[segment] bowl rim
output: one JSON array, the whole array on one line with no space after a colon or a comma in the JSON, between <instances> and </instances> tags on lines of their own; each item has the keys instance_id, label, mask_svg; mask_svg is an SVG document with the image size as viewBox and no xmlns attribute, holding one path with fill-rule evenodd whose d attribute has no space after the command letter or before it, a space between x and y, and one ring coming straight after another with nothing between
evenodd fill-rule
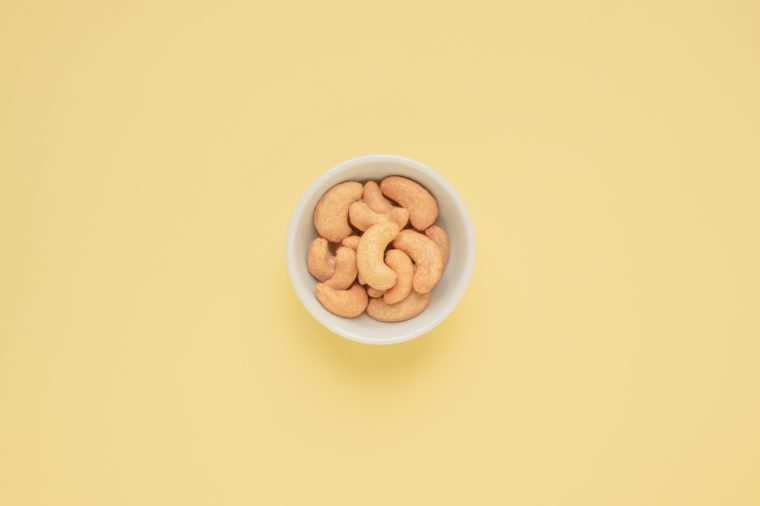
<instances>
[{"instance_id":1,"label":"bowl rim","mask_svg":"<svg viewBox=\"0 0 760 506\"><path fill-rule=\"evenodd\" d=\"M461 300L469 283L474 266L475 248L474 232L466 207L456 191L443 177L421 162L404 156L389 154L369 154L352 158L339 163L320 175L302 194L294 210L289 223L286 242L286 261L290 280L294 290L305 309L322 325L333 333L349 340L365 344L382 345L395 344L413 339L430 331L436 327L451 314ZM308 295L300 290L296 280L295 263L298 261L293 250L297 225L300 216L304 213L307 202L320 186L336 175L356 166L368 162L388 162L409 166L424 173L436 181L451 198L463 220L466 238L465 251L465 263L461 278L456 285L456 291L436 317L423 326L388 339L380 339L368 338L333 326L322 318L321 314L311 308L304 297Z\"/></svg>"}]
</instances>

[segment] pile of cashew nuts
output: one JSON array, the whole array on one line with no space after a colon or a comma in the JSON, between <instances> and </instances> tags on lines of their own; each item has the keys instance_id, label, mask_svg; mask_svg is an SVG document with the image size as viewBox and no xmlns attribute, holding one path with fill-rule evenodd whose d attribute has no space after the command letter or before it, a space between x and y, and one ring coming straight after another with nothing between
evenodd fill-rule
<instances>
[{"instance_id":1,"label":"pile of cashew nuts","mask_svg":"<svg viewBox=\"0 0 760 506\"><path fill-rule=\"evenodd\" d=\"M361 315L365 310L370 317L383 322L398 322L412 318L422 312L428 305L433 287L437 284L447 263L449 252L449 240L444 230L435 224L438 214L438 207L435 198L417 182L401 176L388 176L378 184L372 180L363 184L353 181L342 182L334 186L323 195L314 211L314 224L319 236L310 244L307 254L308 271L320 282L315 286L316 297L327 310L338 316L352 318ZM333 244L337 249L334 254L330 251Z\"/></svg>"}]
</instances>

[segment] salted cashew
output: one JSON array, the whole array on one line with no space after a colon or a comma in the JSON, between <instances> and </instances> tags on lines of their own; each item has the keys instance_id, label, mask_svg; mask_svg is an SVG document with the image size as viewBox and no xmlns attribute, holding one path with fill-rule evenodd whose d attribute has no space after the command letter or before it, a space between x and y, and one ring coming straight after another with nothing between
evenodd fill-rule
<instances>
[{"instance_id":1,"label":"salted cashew","mask_svg":"<svg viewBox=\"0 0 760 506\"><path fill-rule=\"evenodd\" d=\"M359 201L352 203L349 209L349 216L351 224L358 229L364 231L372 225L386 221L394 221L401 229L407 224L409 217L409 212L405 209L400 207L394 206L386 213L378 213L372 210L365 202Z\"/></svg>"},{"instance_id":2,"label":"salted cashew","mask_svg":"<svg viewBox=\"0 0 760 506\"><path fill-rule=\"evenodd\" d=\"M350 248L342 246L338 248L335 259L336 266L334 275L323 283L333 288L340 290L348 289L354 282L357 276L356 257L356 252Z\"/></svg>"},{"instance_id":3,"label":"salted cashew","mask_svg":"<svg viewBox=\"0 0 760 506\"><path fill-rule=\"evenodd\" d=\"M394 205L384 197L378 184L373 181L369 181L364 185L363 196L363 201L374 211L378 213L387 213Z\"/></svg>"},{"instance_id":4,"label":"salted cashew","mask_svg":"<svg viewBox=\"0 0 760 506\"><path fill-rule=\"evenodd\" d=\"M360 285L364 286L367 284L362 276L360 272L358 272L357 277L357 281L358 281ZM358 263L357 266L358 268Z\"/></svg>"},{"instance_id":5,"label":"salted cashew","mask_svg":"<svg viewBox=\"0 0 760 506\"><path fill-rule=\"evenodd\" d=\"M314 277L320 281L324 281L331 277L335 274L336 266L336 258L330 253L328 240L318 237L312 241L307 252L307 266L309 271Z\"/></svg>"},{"instance_id":6,"label":"salted cashew","mask_svg":"<svg viewBox=\"0 0 760 506\"><path fill-rule=\"evenodd\" d=\"M351 204L361 198L363 191L362 185L357 182L348 181L335 185L322 196L314 211L314 224L320 236L332 242L339 243L351 234L352 230L348 222L348 210Z\"/></svg>"},{"instance_id":7,"label":"salted cashew","mask_svg":"<svg viewBox=\"0 0 760 506\"><path fill-rule=\"evenodd\" d=\"M409 211L410 221L413 227L418 230L422 231L433 225L438 215L438 207L435 199L426 189L416 182L404 177L398 176L389 176L382 180L380 186L383 194L389 198L397 202Z\"/></svg>"},{"instance_id":8,"label":"salted cashew","mask_svg":"<svg viewBox=\"0 0 760 506\"><path fill-rule=\"evenodd\" d=\"M413 291L405 299L395 304L387 304L383 299L377 298L371 299L366 309L369 316L379 321L386 322L398 322L410 319L423 311L429 303L431 296L430 292L422 294Z\"/></svg>"},{"instance_id":9,"label":"salted cashew","mask_svg":"<svg viewBox=\"0 0 760 506\"><path fill-rule=\"evenodd\" d=\"M413 280L413 287L416 292L421 293L426 293L430 291L440 279L443 269L443 260L441 251L435 243L428 237L413 230L406 229L400 232L393 242L393 247L401 250L407 254L415 263L417 267Z\"/></svg>"},{"instance_id":10,"label":"salted cashew","mask_svg":"<svg viewBox=\"0 0 760 506\"><path fill-rule=\"evenodd\" d=\"M388 304L394 304L399 302L406 298L412 289L414 271L414 267L411 260L407 254L400 250L396 249L390 249L385 256L385 263L396 272L397 276L396 284L391 288L387 290L383 296L384 301Z\"/></svg>"},{"instance_id":11,"label":"salted cashew","mask_svg":"<svg viewBox=\"0 0 760 506\"><path fill-rule=\"evenodd\" d=\"M348 247L355 250L357 249L359 240L360 240L360 236L355 235L351 235L343 240L341 243L343 246Z\"/></svg>"},{"instance_id":12,"label":"salted cashew","mask_svg":"<svg viewBox=\"0 0 760 506\"><path fill-rule=\"evenodd\" d=\"M352 285L350 289L346 290L337 290L323 283L318 283L315 289L317 298L320 302L327 310L336 315L349 318L353 318L363 313L367 306L368 302L367 294L364 288L357 284Z\"/></svg>"},{"instance_id":13,"label":"salted cashew","mask_svg":"<svg viewBox=\"0 0 760 506\"><path fill-rule=\"evenodd\" d=\"M386 292L381 290L377 290L371 287L367 287L367 294L372 298L378 298L383 297L383 296Z\"/></svg>"},{"instance_id":14,"label":"salted cashew","mask_svg":"<svg viewBox=\"0 0 760 506\"><path fill-rule=\"evenodd\" d=\"M441 227L434 225L425 230L425 234L438 246L441 251L444 269L446 265L449 257L450 245L448 237L445 231Z\"/></svg>"},{"instance_id":15,"label":"salted cashew","mask_svg":"<svg viewBox=\"0 0 760 506\"><path fill-rule=\"evenodd\" d=\"M368 228L360 240L356 255L359 274L368 285L378 290L386 290L392 287L396 282L397 277L395 272L385 264L383 259L385 248L399 233L399 228L397 224L391 221L386 221L374 225Z\"/></svg>"}]
</instances>

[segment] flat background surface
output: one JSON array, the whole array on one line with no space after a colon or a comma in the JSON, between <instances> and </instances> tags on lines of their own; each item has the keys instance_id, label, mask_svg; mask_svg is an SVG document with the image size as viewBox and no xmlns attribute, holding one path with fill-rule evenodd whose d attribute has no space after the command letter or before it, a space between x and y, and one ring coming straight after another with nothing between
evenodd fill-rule
<instances>
[{"instance_id":1,"label":"flat background surface","mask_svg":"<svg viewBox=\"0 0 760 506\"><path fill-rule=\"evenodd\" d=\"M259 2L11 2L0 9L0 505L500 504L539 505L760 505L760 286L758 222L760 215L760 13L757 2L467 2L457 7L439 2L280 2L268 7ZM470 210L479 242L474 277L462 304L444 324L420 340L384 349L355 344L329 334L305 313L290 286L283 257L286 228L292 208L312 180L340 160L377 151L416 157L437 170L457 188Z\"/></svg>"}]
</instances>

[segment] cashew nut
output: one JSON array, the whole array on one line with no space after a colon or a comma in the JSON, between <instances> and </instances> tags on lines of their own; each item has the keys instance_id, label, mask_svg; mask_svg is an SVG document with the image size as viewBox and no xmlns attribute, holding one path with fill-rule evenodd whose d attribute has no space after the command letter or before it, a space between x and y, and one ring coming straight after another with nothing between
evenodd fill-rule
<instances>
[{"instance_id":1,"label":"cashew nut","mask_svg":"<svg viewBox=\"0 0 760 506\"><path fill-rule=\"evenodd\" d=\"M397 276L396 284L391 288L387 290L383 296L384 301L388 304L395 304L401 301L407 297L412 289L414 271L414 267L411 260L407 254L400 250L392 249L385 254L385 263L396 272Z\"/></svg>"},{"instance_id":2,"label":"cashew nut","mask_svg":"<svg viewBox=\"0 0 760 506\"><path fill-rule=\"evenodd\" d=\"M417 267L413 280L413 287L416 292L421 293L426 293L430 291L440 279L443 269L443 260L441 251L435 243L426 236L415 231L407 229L400 232L392 243L394 247L403 251L414 261Z\"/></svg>"},{"instance_id":3,"label":"cashew nut","mask_svg":"<svg viewBox=\"0 0 760 506\"><path fill-rule=\"evenodd\" d=\"M409 217L409 213L406 209L394 206L387 213L378 213L372 210L365 202L359 201L352 203L349 209L349 214L350 222L358 229L363 231L367 229L372 225L386 221L394 221L401 229L407 224Z\"/></svg>"},{"instance_id":4,"label":"cashew nut","mask_svg":"<svg viewBox=\"0 0 760 506\"><path fill-rule=\"evenodd\" d=\"M351 234L352 230L348 222L348 210L351 204L361 198L364 189L360 183L350 181L336 184L322 196L314 211L314 225L321 236L332 242L339 243Z\"/></svg>"},{"instance_id":5,"label":"cashew nut","mask_svg":"<svg viewBox=\"0 0 760 506\"><path fill-rule=\"evenodd\" d=\"M438 215L438 207L435 198L424 188L416 182L404 177L398 176L389 176L382 180L380 186L382 193L391 199L396 201L409 211L410 222L414 228L421 231L433 225Z\"/></svg>"},{"instance_id":6,"label":"cashew nut","mask_svg":"<svg viewBox=\"0 0 760 506\"><path fill-rule=\"evenodd\" d=\"M357 252L357 264L359 273L368 285L378 290L386 290L392 287L396 282L397 277L395 272L383 262L385 248L399 233L399 228L397 224L391 221L386 221L374 225L368 228L360 240ZM424 238L434 245L430 240L423 236Z\"/></svg>"},{"instance_id":7,"label":"cashew nut","mask_svg":"<svg viewBox=\"0 0 760 506\"><path fill-rule=\"evenodd\" d=\"M368 298L364 288L357 284L352 285L350 289L346 290L337 290L323 283L318 283L315 290L317 298L324 307L333 314L344 317L351 318L358 316L366 309L368 302Z\"/></svg>"},{"instance_id":8,"label":"cashew nut","mask_svg":"<svg viewBox=\"0 0 760 506\"><path fill-rule=\"evenodd\" d=\"M309 271L314 277L320 281L324 281L333 276L336 269L336 258L330 253L328 240L318 237L312 241L307 252L307 266Z\"/></svg>"},{"instance_id":9,"label":"cashew nut","mask_svg":"<svg viewBox=\"0 0 760 506\"><path fill-rule=\"evenodd\" d=\"M425 230L425 234L438 246L441 251L444 269L446 265L449 257L450 246L448 237L445 231L441 227L434 225Z\"/></svg>"},{"instance_id":10,"label":"cashew nut","mask_svg":"<svg viewBox=\"0 0 760 506\"><path fill-rule=\"evenodd\" d=\"M417 182L402 176L388 176L379 183L370 180L364 184L353 181L340 183L327 190L315 207L313 217L315 227L320 236L310 243L307 254L307 266L310 273L320 281L315 288L316 297L327 310L341 317L354 318L366 311L370 317L383 322L398 322L410 319L422 312L429 304L432 289L440 279L449 257L450 243L446 231L434 224L439 213L436 198ZM409 222L413 228L404 230ZM394 249L386 250L391 242Z\"/></svg>"},{"instance_id":11,"label":"cashew nut","mask_svg":"<svg viewBox=\"0 0 760 506\"><path fill-rule=\"evenodd\" d=\"M423 311L427 306L431 297L431 293L420 294L413 291L405 299L395 304L387 304L383 299L377 298L371 299L366 309L369 316L379 321L386 322L398 322L410 319Z\"/></svg>"},{"instance_id":12,"label":"cashew nut","mask_svg":"<svg viewBox=\"0 0 760 506\"><path fill-rule=\"evenodd\" d=\"M360 237L356 235L351 235L343 240L341 244L346 247L356 250L358 246L358 243L360 239Z\"/></svg>"},{"instance_id":13,"label":"cashew nut","mask_svg":"<svg viewBox=\"0 0 760 506\"><path fill-rule=\"evenodd\" d=\"M348 289L352 285L355 280L357 275L356 258L356 253L353 249L346 247L339 247L335 259L336 266L334 275L324 282L324 284L333 288L340 290Z\"/></svg>"},{"instance_id":14,"label":"cashew nut","mask_svg":"<svg viewBox=\"0 0 760 506\"><path fill-rule=\"evenodd\" d=\"M370 181L364 184L363 199L372 210L378 213L387 213L393 207L392 203L383 196L379 186L376 182Z\"/></svg>"}]
</instances>

